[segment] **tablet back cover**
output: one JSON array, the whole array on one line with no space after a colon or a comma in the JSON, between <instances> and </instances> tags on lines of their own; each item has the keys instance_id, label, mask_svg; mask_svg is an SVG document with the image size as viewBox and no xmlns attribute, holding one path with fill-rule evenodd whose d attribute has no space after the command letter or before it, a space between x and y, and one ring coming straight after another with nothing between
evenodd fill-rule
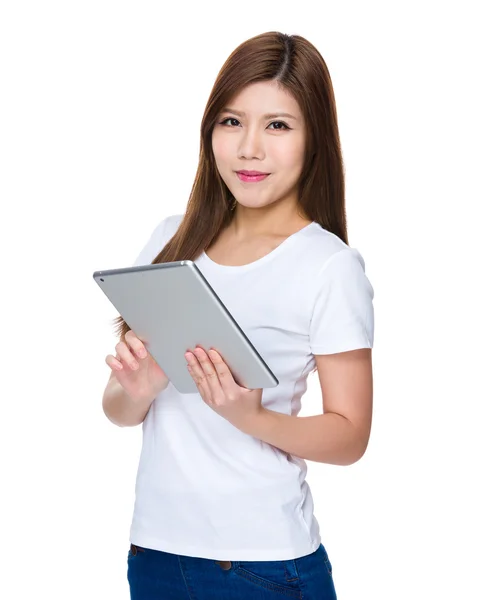
<instances>
[{"instance_id":1,"label":"tablet back cover","mask_svg":"<svg viewBox=\"0 0 480 600\"><path fill-rule=\"evenodd\" d=\"M278 386L278 380L239 326L193 261L186 260L166 263L95 272L92 276L120 314L139 338L145 342L150 353L166 374L171 382L180 393L198 393L198 389L186 367L185 351L199 345L205 349L215 348L225 360L238 384L249 389L268 388Z\"/></svg>"}]
</instances>

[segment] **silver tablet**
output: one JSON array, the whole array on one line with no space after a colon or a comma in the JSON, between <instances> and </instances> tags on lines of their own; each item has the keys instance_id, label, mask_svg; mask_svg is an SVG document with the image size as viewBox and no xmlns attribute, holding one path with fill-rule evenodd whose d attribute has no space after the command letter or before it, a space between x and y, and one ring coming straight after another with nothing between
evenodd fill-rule
<instances>
[{"instance_id":1,"label":"silver tablet","mask_svg":"<svg viewBox=\"0 0 480 600\"><path fill-rule=\"evenodd\" d=\"M198 393L198 389L186 367L185 352L199 345L205 350L213 348L219 352L229 367L236 382L243 387L253 389L274 387L278 385L278 380L222 302L194 262L190 260L184 260L160 264L140 266L94 272L93 277L119 313L138 337L144 341L150 353L180 393Z\"/></svg>"}]
</instances>

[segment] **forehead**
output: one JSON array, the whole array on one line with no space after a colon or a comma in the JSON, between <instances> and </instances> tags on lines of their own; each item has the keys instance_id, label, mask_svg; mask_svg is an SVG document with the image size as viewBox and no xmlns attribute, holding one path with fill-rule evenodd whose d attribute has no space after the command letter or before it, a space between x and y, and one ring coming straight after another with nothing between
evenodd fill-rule
<instances>
[{"instance_id":1,"label":"forehead","mask_svg":"<svg viewBox=\"0 0 480 600\"><path fill-rule=\"evenodd\" d=\"M301 110L295 98L275 81L257 82L248 85L238 92L227 104L228 107L234 109L244 112L248 115L259 116L266 113L281 112L287 112L301 119Z\"/></svg>"}]
</instances>

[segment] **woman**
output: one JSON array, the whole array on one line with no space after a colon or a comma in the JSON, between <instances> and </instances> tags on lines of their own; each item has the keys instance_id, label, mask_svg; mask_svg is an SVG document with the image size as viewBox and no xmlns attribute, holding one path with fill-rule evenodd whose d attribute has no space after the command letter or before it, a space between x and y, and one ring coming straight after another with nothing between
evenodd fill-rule
<instances>
[{"instance_id":1,"label":"woman","mask_svg":"<svg viewBox=\"0 0 480 600\"><path fill-rule=\"evenodd\" d=\"M198 394L179 394L140 340L119 317L116 355L105 358L112 371L102 402L106 415L117 425L143 424L143 443L136 485L136 496L128 557L128 578L132 600L154 599L202 600L286 597L323 600L336 598L331 566L313 511L312 495L305 479L308 460L340 465L351 465L365 453L370 433L372 406L373 289L365 274L362 256L348 245L345 213L344 176L333 89L327 67L318 51L304 38L269 31L244 42L229 57L217 77L203 116L199 166L185 214L170 216L158 224L134 264L140 265L189 259L194 261L280 381L276 388L249 391L237 385L220 355L207 348L186 348L186 364L199 390ZM323 414L298 418L308 374L317 369L323 396Z\"/></svg>"}]
</instances>

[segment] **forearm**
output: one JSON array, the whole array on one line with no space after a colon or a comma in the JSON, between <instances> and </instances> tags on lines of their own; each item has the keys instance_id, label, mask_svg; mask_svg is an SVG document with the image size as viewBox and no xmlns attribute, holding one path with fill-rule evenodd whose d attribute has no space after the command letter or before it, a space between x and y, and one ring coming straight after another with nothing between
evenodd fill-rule
<instances>
[{"instance_id":1,"label":"forearm","mask_svg":"<svg viewBox=\"0 0 480 600\"><path fill-rule=\"evenodd\" d=\"M359 460L364 453L368 442L355 428L352 423L342 416L335 413L327 413L313 416L301 417L287 415L269 410L264 408L258 418L243 431L288 453L307 460L337 465L349 465Z\"/></svg>"},{"instance_id":2,"label":"forearm","mask_svg":"<svg viewBox=\"0 0 480 600\"><path fill-rule=\"evenodd\" d=\"M111 422L120 427L135 426L142 423L154 399L134 400L127 394L122 386L115 379L109 382L103 396L102 405L105 414Z\"/></svg>"}]
</instances>

